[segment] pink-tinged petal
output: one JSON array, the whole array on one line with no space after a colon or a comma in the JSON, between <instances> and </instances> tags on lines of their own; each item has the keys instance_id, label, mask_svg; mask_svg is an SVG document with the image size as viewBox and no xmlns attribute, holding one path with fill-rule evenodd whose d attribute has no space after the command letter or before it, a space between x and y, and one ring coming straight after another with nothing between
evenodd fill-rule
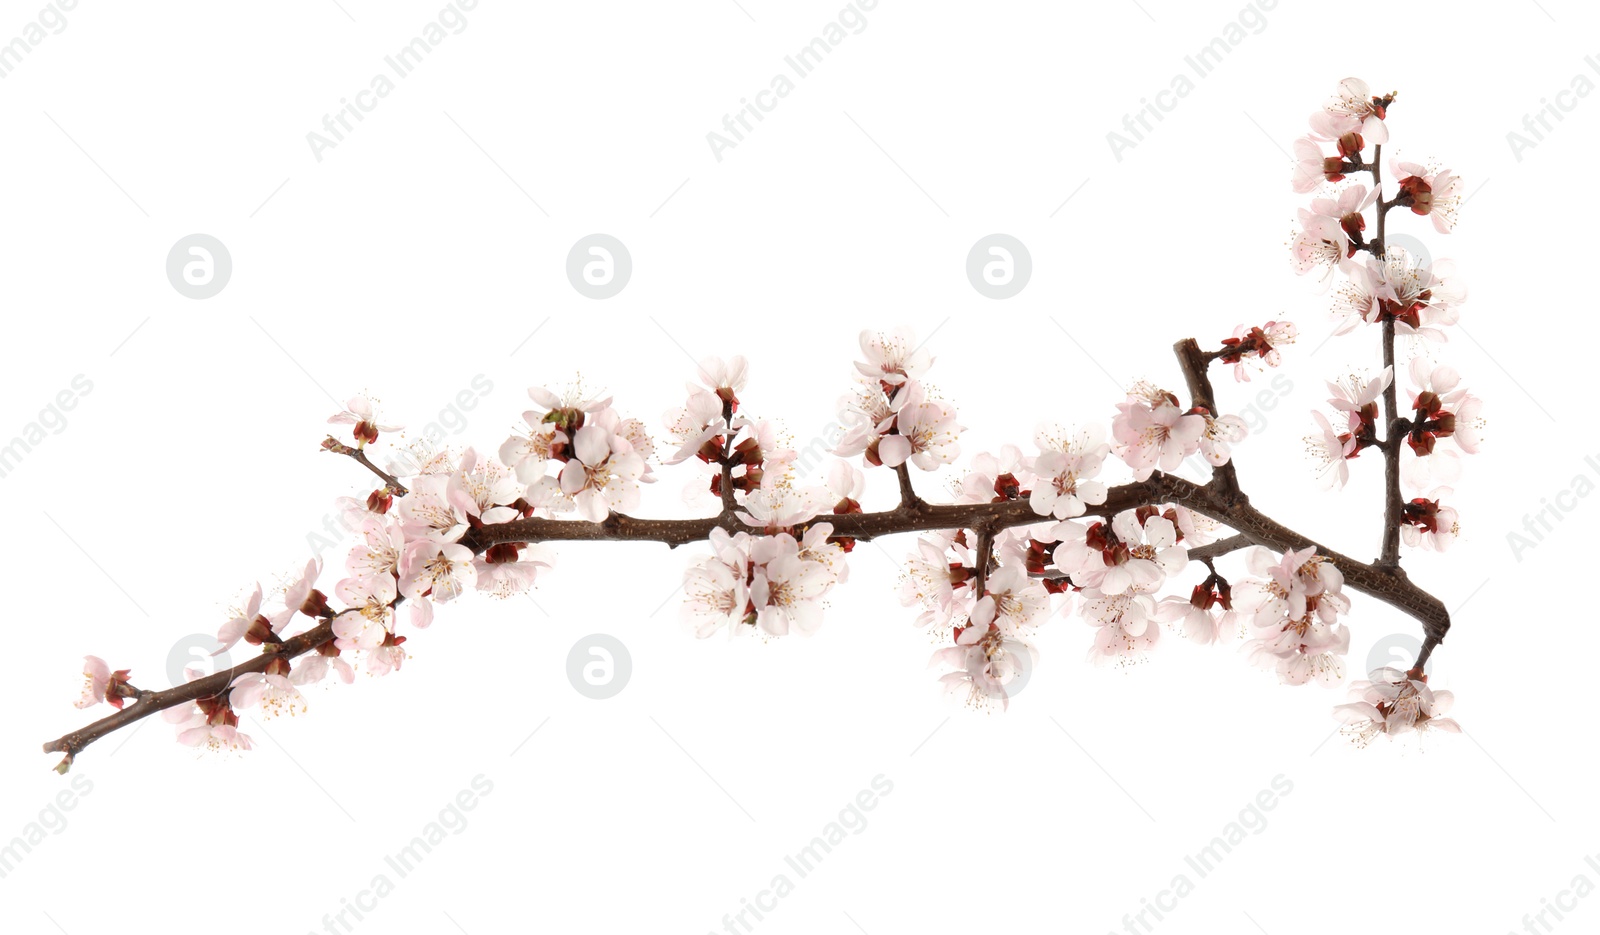
<instances>
[{"instance_id":1,"label":"pink-tinged petal","mask_svg":"<svg viewBox=\"0 0 1600 935\"><path fill-rule=\"evenodd\" d=\"M1100 588L1105 594L1110 595L1120 594L1127 590L1133 583L1133 576L1126 564L1108 567L1101 583Z\"/></svg>"},{"instance_id":2,"label":"pink-tinged petal","mask_svg":"<svg viewBox=\"0 0 1600 935\"><path fill-rule=\"evenodd\" d=\"M246 633L251 621L244 618L234 618L223 625L219 630L216 637L221 646L210 654L216 656L232 647Z\"/></svg>"},{"instance_id":3,"label":"pink-tinged petal","mask_svg":"<svg viewBox=\"0 0 1600 935\"><path fill-rule=\"evenodd\" d=\"M912 445L909 439L901 435L891 435L881 438L878 449L878 455L883 464L890 467L897 467L907 461L912 452Z\"/></svg>"},{"instance_id":4,"label":"pink-tinged petal","mask_svg":"<svg viewBox=\"0 0 1600 935\"><path fill-rule=\"evenodd\" d=\"M806 600L790 607L794 627L802 636L812 636L820 627L824 615L821 606L814 601Z\"/></svg>"},{"instance_id":5,"label":"pink-tinged petal","mask_svg":"<svg viewBox=\"0 0 1600 935\"><path fill-rule=\"evenodd\" d=\"M586 425L577 431L573 444L575 454L584 464L592 467L603 463L610 454L611 449L610 440L612 433L607 429L597 425Z\"/></svg>"},{"instance_id":6,"label":"pink-tinged petal","mask_svg":"<svg viewBox=\"0 0 1600 935\"><path fill-rule=\"evenodd\" d=\"M178 742L187 746L197 746L207 740L212 735L208 726L188 728L177 735Z\"/></svg>"},{"instance_id":7,"label":"pink-tinged petal","mask_svg":"<svg viewBox=\"0 0 1600 935\"><path fill-rule=\"evenodd\" d=\"M259 610L262 602L262 590L261 585L257 583L251 595L247 601L244 612L242 616L252 619L259 614Z\"/></svg>"},{"instance_id":8,"label":"pink-tinged petal","mask_svg":"<svg viewBox=\"0 0 1600 935\"><path fill-rule=\"evenodd\" d=\"M581 517L585 520L591 522L599 522L605 519L610 510L601 492L593 489L584 489L574 497L574 502Z\"/></svg>"},{"instance_id":9,"label":"pink-tinged petal","mask_svg":"<svg viewBox=\"0 0 1600 935\"><path fill-rule=\"evenodd\" d=\"M1389 136L1385 122L1374 115L1366 118L1362 125L1362 133L1363 141L1369 146L1386 144Z\"/></svg>"},{"instance_id":10,"label":"pink-tinged petal","mask_svg":"<svg viewBox=\"0 0 1600 935\"><path fill-rule=\"evenodd\" d=\"M587 483L587 474L582 464L577 461L569 461L563 467L559 477L560 488L563 494L570 497L575 495L584 488Z\"/></svg>"},{"instance_id":11,"label":"pink-tinged petal","mask_svg":"<svg viewBox=\"0 0 1600 935\"><path fill-rule=\"evenodd\" d=\"M789 628L789 621L786 613L780 608L768 607L761 610L758 615L758 626L765 632L774 636L782 636L787 635Z\"/></svg>"}]
</instances>

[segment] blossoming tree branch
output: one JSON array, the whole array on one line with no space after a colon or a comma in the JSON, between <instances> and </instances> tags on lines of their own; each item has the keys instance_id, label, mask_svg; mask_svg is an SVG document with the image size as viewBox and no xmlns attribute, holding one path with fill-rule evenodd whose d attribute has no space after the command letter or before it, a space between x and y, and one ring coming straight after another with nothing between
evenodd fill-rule
<instances>
[{"instance_id":1,"label":"blossoming tree branch","mask_svg":"<svg viewBox=\"0 0 1600 935\"><path fill-rule=\"evenodd\" d=\"M1203 645L1243 638L1248 657L1290 685L1344 683L1353 590L1415 617L1425 636L1410 670L1382 668L1350 686L1351 701L1334 709L1355 741L1430 729L1457 730L1445 714L1452 696L1429 687L1424 665L1451 627L1445 604L1409 580L1401 548L1446 549L1459 531L1449 485L1479 444L1481 401L1430 354L1456 321L1465 293L1448 262L1428 263L1387 242L1390 211L1404 208L1446 234L1453 226L1462 184L1453 174L1391 159L1387 197L1381 154L1394 95L1376 96L1352 77L1310 118L1311 132L1295 143L1294 191L1311 196L1291 251L1296 272L1344 279L1333 310L1338 335L1371 326L1380 336L1382 367L1328 384L1331 395L1308 440L1324 487L1342 487L1357 456L1370 449L1383 461L1384 497L1378 554L1371 562L1341 554L1258 510L1242 486L1232 456L1247 430L1211 382L1214 367L1242 381L1261 368L1278 366L1297 329L1286 321L1239 327L1211 348L1187 338L1173 346L1182 388L1137 383L1116 406L1109 428L1040 426L1031 453L1014 446L972 457L964 478L942 499L919 492L915 476L956 462L961 431L955 407L930 395L922 380L934 361L909 331L863 332L845 407L852 418L822 485L803 486L773 424L742 409L748 366L742 357L705 360L682 405L664 413L665 443L607 399L532 387L525 425L495 452L426 453L413 475L396 478L367 454L388 432L371 399L357 396L329 421L350 431L322 445L377 476L370 495L338 503L354 536L339 577L315 559L269 595L257 583L217 633L218 654L243 641L260 652L240 665L151 691L96 656L86 656L80 709L107 702L116 712L44 745L65 770L93 741L159 712L186 745L213 749L249 749L238 713L258 707L264 716L305 711L304 688L334 677L350 684L357 666L378 677L401 669L412 631L428 628L437 610L472 595L511 596L552 574L555 541L636 540L699 548L686 569L682 618L693 635L809 636L823 623L822 598L846 576L856 542L901 533L921 533L899 580L899 598L944 645L932 655L942 686L965 704L1002 707L1038 656L1030 637L1055 616L1076 615L1090 627L1090 659L1115 665L1141 661L1170 633ZM657 480L652 462L693 472L685 498L705 506L701 519L648 519L635 516L642 484ZM898 501L865 508L865 470L894 474ZM1203 485L1172 473L1197 451L1213 468ZM1112 456L1129 472L1120 484L1100 479ZM1402 340L1410 365L1396 365Z\"/></svg>"}]
</instances>

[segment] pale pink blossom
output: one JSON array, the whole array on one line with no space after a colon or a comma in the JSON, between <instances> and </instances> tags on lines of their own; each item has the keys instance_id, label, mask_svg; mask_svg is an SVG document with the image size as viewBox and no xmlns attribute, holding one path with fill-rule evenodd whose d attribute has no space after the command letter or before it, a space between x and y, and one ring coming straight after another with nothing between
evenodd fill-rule
<instances>
[{"instance_id":1,"label":"pale pink blossom","mask_svg":"<svg viewBox=\"0 0 1600 935\"><path fill-rule=\"evenodd\" d=\"M1238 635L1242 628L1240 615L1232 610L1229 596L1203 584L1195 587L1190 598L1168 597L1159 602L1156 608L1156 617L1164 623L1174 626L1188 639L1199 644L1206 645Z\"/></svg>"},{"instance_id":2,"label":"pale pink blossom","mask_svg":"<svg viewBox=\"0 0 1600 935\"><path fill-rule=\"evenodd\" d=\"M300 613L312 618L326 606L320 594L313 600L317 581L323 570L322 557L312 557L303 567L300 575L285 588L284 609L270 617L270 627L274 633L284 634L284 627Z\"/></svg>"},{"instance_id":3,"label":"pale pink blossom","mask_svg":"<svg viewBox=\"0 0 1600 935\"><path fill-rule=\"evenodd\" d=\"M1204 416L1180 410L1173 394L1147 384L1138 384L1129 393L1126 402L1117 404L1118 413L1112 424L1113 450L1133 469L1135 480L1146 481L1157 468L1165 472L1174 471L1184 459L1198 450L1206 427Z\"/></svg>"},{"instance_id":4,"label":"pale pink blossom","mask_svg":"<svg viewBox=\"0 0 1600 935\"><path fill-rule=\"evenodd\" d=\"M375 442L381 432L397 432L404 426L380 424L375 406L376 401L363 394L349 398L344 410L332 416L327 420L329 424L348 424L354 426L353 432L359 449L369 442Z\"/></svg>"},{"instance_id":5,"label":"pale pink blossom","mask_svg":"<svg viewBox=\"0 0 1600 935\"><path fill-rule=\"evenodd\" d=\"M391 576L397 572L401 553L405 542L404 535L398 523L378 517L371 517L364 522L361 530L362 542L351 549L346 559L346 570L352 576L364 578Z\"/></svg>"},{"instance_id":6,"label":"pale pink blossom","mask_svg":"<svg viewBox=\"0 0 1600 935\"><path fill-rule=\"evenodd\" d=\"M335 672L346 685L354 682L354 670L341 655L324 655L320 649L297 659L288 679L293 685L301 686L321 683L330 672ZM334 652L339 652L335 647Z\"/></svg>"},{"instance_id":7,"label":"pale pink blossom","mask_svg":"<svg viewBox=\"0 0 1600 935\"><path fill-rule=\"evenodd\" d=\"M1255 664L1275 668L1283 682L1296 686L1314 680L1328 687L1344 679L1343 657L1349 652L1350 631L1338 619L1349 610L1349 600L1342 595L1343 575L1333 564L1317 554L1314 545L1277 556L1257 546L1247 553L1247 566L1256 577L1237 582L1232 589L1235 608L1250 619L1257 635L1244 647Z\"/></svg>"},{"instance_id":8,"label":"pale pink blossom","mask_svg":"<svg viewBox=\"0 0 1600 935\"><path fill-rule=\"evenodd\" d=\"M639 493L638 482L644 468L644 462L627 441L598 425L586 425L574 435L573 459L567 462L561 471L560 482L562 492L573 499L580 516L593 523L602 520L612 511L630 509L637 504Z\"/></svg>"},{"instance_id":9,"label":"pale pink blossom","mask_svg":"<svg viewBox=\"0 0 1600 935\"><path fill-rule=\"evenodd\" d=\"M365 670L373 676L382 676L400 669L407 655L400 645L406 641L406 637L399 637L389 634L379 646L368 649L363 661Z\"/></svg>"},{"instance_id":10,"label":"pale pink blossom","mask_svg":"<svg viewBox=\"0 0 1600 935\"><path fill-rule=\"evenodd\" d=\"M908 461L923 470L934 471L941 465L953 462L959 454L958 434L963 430L956 422L956 412L954 408L941 403L925 401L906 406L897 413L895 424L899 434L884 435L880 440L878 454L884 465L896 467Z\"/></svg>"},{"instance_id":11,"label":"pale pink blossom","mask_svg":"<svg viewBox=\"0 0 1600 935\"><path fill-rule=\"evenodd\" d=\"M445 602L458 597L474 584L476 576L473 552L464 546L454 543L444 543L429 539L408 542L401 559L399 591L409 600L419 600L426 596L437 602Z\"/></svg>"},{"instance_id":12,"label":"pale pink blossom","mask_svg":"<svg viewBox=\"0 0 1600 935\"><path fill-rule=\"evenodd\" d=\"M756 572L750 584L749 595L757 616L757 625L765 632L774 636L785 636L792 629L808 636L816 631L822 620L822 609L818 599L833 583L826 568L817 563L803 560L797 555L784 555L772 560Z\"/></svg>"},{"instance_id":13,"label":"pale pink blossom","mask_svg":"<svg viewBox=\"0 0 1600 935\"><path fill-rule=\"evenodd\" d=\"M1428 216L1439 234L1448 234L1453 229L1458 211L1464 199L1464 186L1461 179L1448 170L1432 171L1422 165L1391 159L1391 169L1399 189L1396 201L1401 207L1409 207L1414 214Z\"/></svg>"},{"instance_id":14,"label":"pale pink blossom","mask_svg":"<svg viewBox=\"0 0 1600 935\"><path fill-rule=\"evenodd\" d=\"M681 618L686 628L698 638L706 638L725 628L731 639L742 625L754 625L757 614L751 605L747 581L750 572L749 535L741 532L731 536L719 527L712 530L710 540L712 553L693 562L686 568L684 584L685 600L680 608Z\"/></svg>"},{"instance_id":15,"label":"pale pink blossom","mask_svg":"<svg viewBox=\"0 0 1600 935\"><path fill-rule=\"evenodd\" d=\"M347 607L333 620L332 629L336 639L336 646L341 649L366 649L380 644L386 634L393 629L393 606L396 596L395 580L391 577L385 576L376 578L351 578L340 581L336 587L336 594ZM424 547L429 544L424 541L416 544Z\"/></svg>"},{"instance_id":16,"label":"pale pink blossom","mask_svg":"<svg viewBox=\"0 0 1600 935\"><path fill-rule=\"evenodd\" d=\"M847 461L835 460L829 466L825 481L826 489L834 501L836 512L842 507L847 507L843 512L849 512L848 505L853 504L859 508L859 499L865 490L865 474Z\"/></svg>"},{"instance_id":17,"label":"pale pink blossom","mask_svg":"<svg viewBox=\"0 0 1600 935\"><path fill-rule=\"evenodd\" d=\"M1359 78L1350 77L1342 80L1335 92L1324 104L1321 114L1313 116L1312 123L1315 130L1330 138L1336 138L1350 132L1359 133L1365 146L1382 145L1388 141L1388 133L1384 121L1388 98L1375 100L1367 83Z\"/></svg>"},{"instance_id":18,"label":"pale pink blossom","mask_svg":"<svg viewBox=\"0 0 1600 935\"><path fill-rule=\"evenodd\" d=\"M482 557L474 558L475 586L478 591L488 592L493 598L504 599L532 588L540 572L554 566L556 554L553 548L543 543L505 543L491 549Z\"/></svg>"},{"instance_id":19,"label":"pale pink blossom","mask_svg":"<svg viewBox=\"0 0 1600 935\"><path fill-rule=\"evenodd\" d=\"M677 464L698 455L711 439L729 432L729 427L722 417L722 401L715 395L700 388L691 388L689 397L683 407L667 411L663 417L670 437L678 446L673 454L662 463L668 465Z\"/></svg>"},{"instance_id":20,"label":"pale pink blossom","mask_svg":"<svg viewBox=\"0 0 1600 935\"><path fill-rule=\"evenodd\" d=\"M1227 463L1231 458L1232 446L1245 439L1248 434L1248 427L1242 418L1234 415L1224 415L1214 419L1208 416L1205 417L1205 428L1199 442L1199 451L1212 466L1219 466Z\"/></svg>"},{"instance_id":21,"label":"pale pink blossom","mask_svg":"<svg viewBox=\"0 0 1600 935\"><path fill-rule=\"evenodd\" d=\"M529 425L528 431L514 433L501 444L498 453L500 460L515 472L517 479L524 484L532 483L545 474L548 464L564 451L569 438L555 423L539 421L540 413L529 411L523 414Z\"/></svg>"},{"instance_id":22,"label":"pale pink blossom","mask_svg":"<svg viewBox=\"0 0 1600 935\"><path fill-rule=\"evenodd\" d=\"M1143 662L1159 641L1160 633L1154 600L1149 594L1135 588L1115 594L1105 594L1094 588L1086 588L1082 593L1082 612L1086 621L1097 630L1089 655L1090 661L1100 664L1129 665Z\"/></svg>"},{"instance_id":23,"label":"pale pink blossom","mask_svg":"<svg viewBox=\"0 0 1600 935\"><path fill-rule=\"evenodd\" d=\"M306 713L307 704L303 696L287 676L277 674L247 673L236 677L230 685L229 700L235 711L260 705L263 716L270 718L286 714L290 716Z\"/></svg>"},{"instance_id":24,"label":"pale pink blossom","mask_svg":"<svg viewBox=\"0 0 1600 935\"><path fill-rule=\"evenodd\" d=\"M1043 622L1050 612L1049 596L1041 583L1032 579L1018 565L1003 565L989 576L985 584L983 596L978 599L970 616L972 622L982 626L994 625L1007 637L1017 637Z\"/></svg>"},{"instance_id":25,"label":"pale pink blossom","mask_svg":"<svg viewBox=\"0 0 1600 935\"><path fill-rule=\"evenodd\" d=\"M103 701L113 700L107 698L107 690L112 674L107 663L97 656L87 655L84 659L84 683L80 697L74 706L80 709L88 708ZM121 707L121 699L116 699L116 706Z\"/></svg>"},{"instance_id":26,"label":"pale pink blossom","mask_svg":"<svg viewBox=\"0 0 1600 935\"><path fill-rule=\"evenodd\" d=\"M1302 228L1295 236L1291 244L1292 265L1297 274L1303 275L1319 268L1325 268L1320 280L1327 284L1333 272L1347 257L1349 241L1339 222L1301 209L1300 218Z\"/></svg>"},{"instance_id":27,"label":"pale pink blossom","mask_svg":"<svg viewBox=\"0 0 1600 935\"><path fill-rule=\"evenodd\" d=\"M818 487L798 488L783 486L753 490L746 495L742 504L743 508L734 514L746 525L772 533L790 529L811 520L830 507L828 490Z\"/></svg>"},{"instance_id":28,"label":"pale pink blossom","mask_svg":"<svg viewBox=\"0 0 1600 935\"><path fill-rule=\"evenodd\" d=\"M1453 507L1444 505L1440 502L1454 493L1450 487L1439 487L1404 504L1402 510L1401 538L1406 545L1441 552L1446 551L1460 534L1460 513Z\"/></svg>"},{"instance_id":29,"label":"pale pink blossom","mask_svg":"<svg viewBox=\"0 0 1600 935\"><path fill-rule=\"evenodd\" d=\"M446 475L429 475L416 479L410 493L399 500L397 510L406 544L424 538L442 542L453 542L461 538L468 528L467 513L449 499L448 492L450 478Z\"/></svg>"},{"instance_id":30,"label":"pale pink blossom","mask_svg":"<svg viewBox=\"0 0 1600 935\"><path fill-rule=\"evenodd\" d=\"M995 626L970 623L955 633L955 644L936 651L930 660L929 667L952 667L957 670L941 676L940 683L947 696L975 709L986 708L997 703L1004 711L1008 706L1011 693L1019 688L1037 657L1037 651L1027 642L1007 637Z\"/></svg>"},{"instance_id":31,"label":"pale pink blossom","mask_svg":"<svg viewBox=\"0 0 1600 935\"><path fill-rule=\"evenodd\" d=\"M245 601L243 607L219 629L216 638L221 645L211 655L217 655L227 650L243 637L260 615L260 609L262 602L262 588L258 582Z\"/></svg>"},{"instance_id":32,"label":"pale pink blossom","mask_svg":"<svg viewBox=\"0 0 1600 935\"><path fill-rule=\"evenodd\" d=\"M956 503L986 503L1017 499L1027 492L1034 480L1031 468L1032 460L1023 456L1021 449L1014 445L1002 445L999 453L981 452L970 460L968 473L952 485Z\"/></svg>"},{"instance_id":33,"label":"pale pink blossom","mask_svg":"<svg viewBox=\"0 0 1600 935\"><path fill-rule=\"evenodd\" d=\"M580 381L568 385L560 395L545 387L529 387L527 393L539 408L524 416L531 425L543 422L550 413L557 413L557 418L549 421L560 421L565 427L568 419L579 414L594 413L606 409L611 404L611 397L597 394L587 396Z\"/></svg>"},{"instance_id":34,"label":"pale pink blossom","mask_svg":"<svg viewBox=\"0 0 1600 935\"><path fill-rule=\"evenodd\" d=\"M446 497L467 516L476 517L484 524L503 523L519 517L520 513L509 505L523 497L526 486L513 471L494 460L480 455L470 446L464 452L457 471L451 474L446 489Z\"/></svg>"},{"instance_id":35,"label":"pale pink blossom","mask_svg":"<svg viewBox=\"0 0 1600 935\"><path fill-rule=\"evenodd\" d=\"M966 611L964 603L957 598L956 590L959 586L970 597L970 555L965 552L953 558L948 553L954 545L954 533L941 531L919 537L916 552L906 557L900 577L898 595L902 606L922 606L922 611L914 621L915 626L941 628L950 624L955 616Z\"/></svg>"},{"instance_id":36,"label":"pale pink blossom","mask_svg":"<svg viewBox=\"0 0 1600 935\"><path fill-rule=\"evenodd\" d=\"M1321 412L1313 411L1312 416L1317 424L1317 432L1305 438L1307 450L1315 462L1318 482L1323 489L1340 489L1347 483L1349 475L1348 459L1357 453L1357 440L1353 434L1337 432Z\"/></svg>"},{"instance_id":37,"label":"pale pink blossom","mask_svg":"<svg viewBox=\"0 0 1600 935\"><path fill-rule=\"evenodd\" d=\"M740 354L725 361L721 358L713 356L704 358L698 365L698 376L702 383L719 396L725 391L732 397L743 390L748 378L748 361Z\"/></svg>"},{"instance_id":38,"label":"pale pink blossom","mask_svg":"<svg viewBox=\"0 0 1600 935\"><path fill-rule=\"evenodd\" d=\"M1036 514L1065 520L1083 514L1089 506L1105 503L1107 492L1105 484L1093 479L1099 475L1105 458L1110 451L1102 426L1091 426L1079 433L1070 433L1058 426L1040 426L1035 434L1035 442L1042 452L1028 465L1034 479L1028 502Z\"/></svg>"},{"instance_id":39,"label":"pale pink blossom","mask_svg":"<svg viewBox=\"0 0 1600 935\"><path fill-rule=\"evenodd\" d=\"M1379 733L1392 738L1410 732L1425 733L1429 731L1460 732L1459 724L1446 716L1453 704L1453 694L1448 691L1432 691L1423 678L1412 678L1411 674L1391 668L1381 668L1371 673L1369 679L1352 683L1349 690L1350 703L1334 707L1333 715L1345 725L1343 732L1355 745L1364 747Z\"/></svg>"},{"instance_id":40,"label":"pale pink blossom","mask_svg":"<svg viewBox=\"0 0 1600 935\"><path fill-rule=\"evenodd\" d=\"M866 361L856 363L856 368L861 374L894 386L920 378L932 364L932 357L916 343L914 334L910 329L902 327L888 333L863 330L858 341Z\"/></svg>"},{"instance_id":41,"label":"pale pink blossom","mask_svg":"<svg viewBox=\"0 0 1600 935\"><path fill-rule=\"evenodd\" d=\"M1296 139L1293 144L1295 164L1291 179L1293 190L1298 193L1309 193L1316 190L1325 182L1339 182L1345 177L1341 171L1343 160L1338 156L1328 156L1316 140L1308 136Z\"/></svg>"}]
</instances>

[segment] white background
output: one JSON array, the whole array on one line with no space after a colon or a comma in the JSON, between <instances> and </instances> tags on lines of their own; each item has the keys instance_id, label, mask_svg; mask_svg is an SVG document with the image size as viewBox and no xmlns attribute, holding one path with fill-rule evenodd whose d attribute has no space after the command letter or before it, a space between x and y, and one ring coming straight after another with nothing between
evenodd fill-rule
<instances>
[{"instance_id":1,"label":"white background","mask_svg":"<svg viewBox=\"0 0 1600 935\"><path fill-rule=\"evenodd\" d=\"M967 5L886 0L736 148L715 159L705 137L839 14L840 2L524 4L487 0L321 162L305 138L438 14L440 3L312 0L252 8L186 2L153 6L86 0L0 82L7 191L0 221L7 330L0 437L9 440L80 373L94 388L1 483L9 641L0 662L0 842L24 832L68 785L37 746L103 712L74 711L81 655L93 652L158 688L190 634L212 634L241 590L297 568L336 497L371 489L357 466L317 451L333 401L370 389L394 419L421 429L479 374L493 384L450 443L494 449L527 406L526 386L584 379L651 424L680 399L692 355L746 353L755 371L744 402L806 444L832 422L861 328L907 324L932 337L934 385L961 408L965 453L1028 441L1037 420L1108 420L1121 387L1142 376L1179 388L1169 345L1192 334L1211 347L1238 323L1293 318L1303 339L1285 353L1290 390L1238 452L1239 474L1257 505L1358 558L1377 554L1381 462L1363 457L1342 495L1318 493L1301 442L1329 378L1376 362L1374 332L1329 341L1326 302L1292 274L1285 256L1297 206L1285 151L1341 77L1401 92L1390 118L1394 149L1456 168L1472 196L1450 241L1399 211L1393 227L1458 260L1473 295L1443 355L1490 404L1490 443L1457 488L1466 534L1449 555L1407 555L1413 577L1458 611L1433 681L1456 692L1464 736L1354 750L1329 735L1342 690L1282 687L1235 652L1166 640L1150 663L1124 672L1084 664L1091 631L1076 618L1046 628L1039 671L1006 715L949 708L923 665L933 647L893 590L910 536L860 546L815 638L695 642L677 626L675 591L688 551L647 544L568 545L533 597L446 607L398 675L312 691L307 717L245 725L255 752L198 759L158 720L100 741L74 767L93 787L0 882L6 931L315 931L384 872L396 883L354 931L713 931L783 872L796 884L756 932L1106 931L1185 874L1196 884L1156 932L1513 931L1583 874L1599 884L1587 708L1595 640L1582 535L1599 507L1587 500L1518 562L1506 536L1587 473L1592 251L1584 217L1600 102L1584 100L1519 160L1506 136L1589 68L1595 14L1571 0L1489 4L1280 5L1137 146L1116 159L1105 137L1241 14L1238 2ZM185 299L165 279L167 250L195 231L219 237L233 255L233 279L214 299ZM969 247L997 230L1028 244L1034 278L1015 299L983 299L963 273ZM615 299L581 297L563 273L572 243L598 230L629 246L634 278ZM580 697L563 672L573 642L600 631L627 643L633 680L607 702ZM893 784L868 821L803 880L783 865L880 774ZM1260 828L1202 880L1185 864L1279 776L1293 785ZM492 785L467 820L403 880L385 864L480 775ZM1372 599L1354 595L1352 670L1416 625ZM646 494L642 515L685 515L678 467ZM0 2L0 42L22 34L39 3ZM1268 383L1239 387L1216 369L1223 406L1243 412ZM1586 899L1555 929L1600 926L1600 900ZM873 476L868 509L892 502L892 478Z\"/></svg>"}]
</instances>

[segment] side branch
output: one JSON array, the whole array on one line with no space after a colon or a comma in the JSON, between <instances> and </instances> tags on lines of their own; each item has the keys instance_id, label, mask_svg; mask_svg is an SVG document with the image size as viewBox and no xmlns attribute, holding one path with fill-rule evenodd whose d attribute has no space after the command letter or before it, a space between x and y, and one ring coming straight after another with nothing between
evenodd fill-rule
<instances>
[{"instance_id":1,"label":"side branch","mask_svg":"<svg viewBox=\"0 0 1600 935\"><path fill-rule=\"evenodd\" d=\"M274 658L294 658L312 650L333 638L332 619L322 622L304 633L278 644L273 644L271 649L232 668L209 675L163 691L143 693L137 702L109 716L43 745L44 752L64 752L69 760L90 744L104 735L173 706L218 695L225 691L240 674L263 672Z\"/></svg>"},{"instance_id":2,"label":"side branch","mask_svg":"<svg viewBox=\"0 0 1600 935\"><path fill-rule=\"evenodd\" d=\"M1383 394L1386 424L1386 433L1382 446L1385 462L1385 499L1382 549L1379 564L1388 567L1398 568L1403 502L1400 489L1400 447L1405 433L1405 421L1398 416L1397 391L1395 385L1399 377L1393 370L1395 359L1395 321L1390 318L1384 320L1382 334L1384 363L1391 373L1391 379Z\"/></svg>"},{"instance_id":3,"label":"side branch","mask_svg":"<svg viewBox=\"0 0 1600 935\"><path fill-rule=\"evenodd\" d=\"M1167 502L1180 504L1237 530L1238 534L1209 547L1213 556L1251 544L1285 552L1313 545L1339 568L1351 587L1415 616L1430 637L1442 639L1450 624L1448 612L1441 601L1412 584L1401 569L1357 561L1279 523L1251 506L1242 494L1231 496L1217 489L1216 480L1202 486L1177 476L1158 472L1148 480L1110 488L1106 501L1093 512L1110 514L1141 506ZM677 520L654 520L614 514L599 523L535 518L488 525L469 531L461 542L478 552L502 542L631 540L661 542L673 547L706 539L714 527L730 531L760 532L720 517ZM870 513L822 516L812 522L831 522L834 536L867 539L898 533L968 528L993 530L1048 522L1023 501L972 504L926 504Z\"/></svg>"},{"instance_id":4,"label":"side branch","mask_svg":"<svg viewBox=\"0 0 1600 935\"><path fill-rule=\"evenodd\" d=\"M410 492L395 476L386 472L370 461L363 449L346 445L329 435L322 444L323 449L338 454L345 455L363 466L380 478L396 494L403 496Z\"/></svg>"},{"instance_id":5,"label":"side branch","mask_svg":"<svg viewBox=\"0 0 1600 935\"><path fill-rule=\"evenodd\" d=\"M1174 344L1174 352L1183 371L1192 401L1191 406L1205 408L1213 418L1220 414L1208 374L1209 357L1200 350L1197 342L1191 337ZM1214 468L1212 484L1220 495L1230 500L1247 500L1240 489L1234 464L1230 461Z\"/></svg>"}]
</instances>

